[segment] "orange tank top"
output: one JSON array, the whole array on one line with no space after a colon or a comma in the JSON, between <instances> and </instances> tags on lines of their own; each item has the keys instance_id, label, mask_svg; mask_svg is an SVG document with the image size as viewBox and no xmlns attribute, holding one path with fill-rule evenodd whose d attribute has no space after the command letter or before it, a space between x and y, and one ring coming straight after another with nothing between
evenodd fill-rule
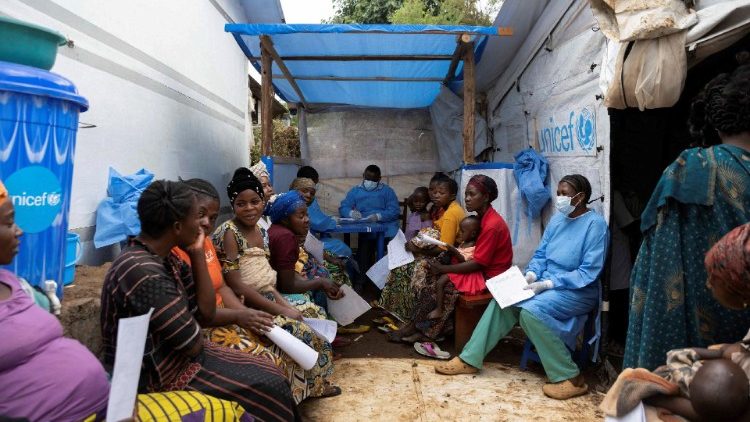
<instances>
[{"instance_id":1,"label":"orange tank top","mask_svg":"<svg viewBox=\"0 0 750 422\"><path fill-rule=\"evenodd\" d=\"M216 304L221 305L223 301L218 290L224 283L221 265L218 258L215 248L209 236L205 238L204 248L205 256L209 275L212 281L212 285L214 289L216 297ZM179 259L191 266L191 261L189 255L185 251L175 246L172 251Z\"/></svg>"}]
</instances>

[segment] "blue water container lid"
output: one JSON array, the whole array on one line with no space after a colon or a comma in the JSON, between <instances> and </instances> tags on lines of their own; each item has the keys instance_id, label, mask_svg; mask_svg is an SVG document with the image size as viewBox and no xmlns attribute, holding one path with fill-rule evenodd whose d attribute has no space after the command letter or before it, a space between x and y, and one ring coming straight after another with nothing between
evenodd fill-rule
<instances>
[{"instance_id":1,"label":"blue water container lid","mask_svg":"<svg viewBox=\"0 0 750 422\"><path fill-rule=\"evenodd\" d=\"M49 97L72 102L80 106L80 112L85 112L88 108L89 104L85 97L80 96L74 84L69 80L57 74L37 68L18 64L0 61L0 91L8 91L32 95Z\"/></svg>"}]
</instances>

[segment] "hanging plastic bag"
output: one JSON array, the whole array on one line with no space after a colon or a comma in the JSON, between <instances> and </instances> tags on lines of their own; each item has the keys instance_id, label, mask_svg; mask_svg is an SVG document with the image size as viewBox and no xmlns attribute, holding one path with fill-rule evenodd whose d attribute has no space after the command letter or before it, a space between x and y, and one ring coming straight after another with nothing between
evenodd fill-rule
<instances>
[{"instance_id":1,"label":"hanging plastic bag","mask_svg":"<svg viewBox=\"0 0 750 422\"><path fill-rule=\"evenodd\" d=\"M137 203L141 194L150 184L154 178L154 174L144 168L130 175L123 176L114 169L110 167L108 189L108 197L103 200L97 208L96 226L94 241L95 248L99 248L123 241L129 236L134 236L140 234L140 223L137 212Z\"/></svg>"}]
</instances>

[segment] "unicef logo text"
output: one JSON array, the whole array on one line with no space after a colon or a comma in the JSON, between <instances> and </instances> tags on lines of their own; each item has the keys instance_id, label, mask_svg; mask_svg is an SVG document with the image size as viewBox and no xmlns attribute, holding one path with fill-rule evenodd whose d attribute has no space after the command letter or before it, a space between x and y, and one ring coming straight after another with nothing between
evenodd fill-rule
<instances>
[{"instance_id":1,"label":"unicef logo text","mask_svg":"<svg viewBox=\"0 0 750 422\"><path fill-rule=\"evenodd\" d=\"M541 152L556 155L587 155L580 152L590 152L596 147L596 122L595 115L588 108L584 108L578 113L572 111L568 112L562 122L556 121L554 115L549 117L547 124L540 129L538 134L539 138L539 145Z\"/></svg>"},{"instance_id":2,"label":"unicef logo text","mask_svg":"<svg viewBox=\"0 0 750 422\"><path fill-rule=\"evenodd\" d=\"M39 166L29 166L16 171L7 178L6 187L15 209L15 216L16 224L27 233L37 233L45 230L51 226L61 211L63 199L61 185L56 176L49 169Z\"/></svg>"},{"instance_id":3,"label":"unicef logo text","mask_svg":"<svg viewBox=\"0 0 750 422\"><path fill-rule=\"evenodd\" d=\"M12 201L14 207L25 206L58 206L61 199L60 193L55 193L45 192L41 195L29 195L25 192L22 192L21 195L11 195Z\"/></svg>"}]
</instances>

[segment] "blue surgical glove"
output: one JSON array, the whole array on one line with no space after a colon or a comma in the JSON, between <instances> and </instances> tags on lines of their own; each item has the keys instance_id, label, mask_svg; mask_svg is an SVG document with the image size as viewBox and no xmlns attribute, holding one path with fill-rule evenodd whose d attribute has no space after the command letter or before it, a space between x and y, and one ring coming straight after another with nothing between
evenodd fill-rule
<instances>
[{"instance_id":1,"label":"blue surgical glove","mask_svg":"<svg viewBox=\"0 0 750 422\"><path fill-rule=\"evenodd\" d=\"M372 214L367 217L366 219L370 222L376 222L380 220L380 215L376 213L377 214Z\"/></svg>"},{"instance_id":2,"label":"blue surgical glove","mask_svg":"<svg viewBox=\"0 0 750 422\"><path fill-rule=\"evenodd\" d=\"M536 295L546 290L550 289L554 287L552 280L544 280L542 281L533 282L524 287L524 290L532 290L535 295Z\"/></svg>"},{"instance_id":3,"label":"blue surgical glove","mask_svg":"<svg viewBox=\"0 0 750 422\"><path fill-rule=\"evenodd\" d=\"M362 215L358 210L354 209L350 211L349 217L355 219L359 219L363 216Z\"/></svg>"}]
</instances>

